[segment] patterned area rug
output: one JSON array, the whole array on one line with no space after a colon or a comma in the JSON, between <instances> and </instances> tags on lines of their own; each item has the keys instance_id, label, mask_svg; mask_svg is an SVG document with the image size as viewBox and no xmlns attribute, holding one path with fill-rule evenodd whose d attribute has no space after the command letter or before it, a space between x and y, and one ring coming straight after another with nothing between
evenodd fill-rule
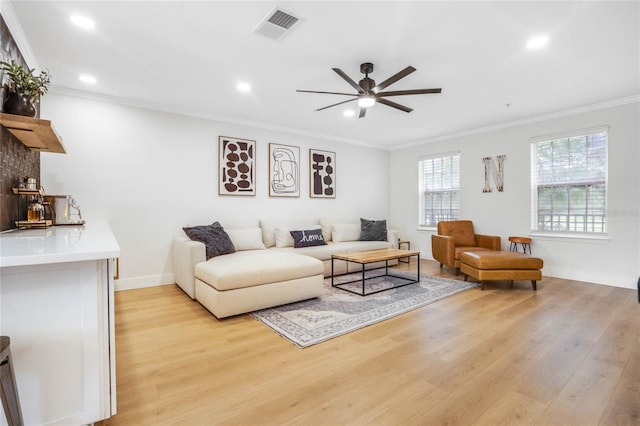
<instances>
[{"instance_id":1,"label":"patterned area rug","mask_svg":"<svg viewBox=\"0 0 640 426\"><path fill-rule=\"evenodd\" d=\"M421 275L421 282L366 296L356 295L343 290L331 287L331 278L325 279L325 294L317 298L262 310L251 313L253 317L298 346L304 348L392 317L477 286L477 284L463 281L425 275ZM367 292L395 286L405 281L390 277L380 277L366 281ZM351 274L336 278L336 283L355 280L361 274ZM393 274L415 279L416 274L393 270ZM378 275L381 271L372 271L372 275Z\"/></svg>"}]
</instances>

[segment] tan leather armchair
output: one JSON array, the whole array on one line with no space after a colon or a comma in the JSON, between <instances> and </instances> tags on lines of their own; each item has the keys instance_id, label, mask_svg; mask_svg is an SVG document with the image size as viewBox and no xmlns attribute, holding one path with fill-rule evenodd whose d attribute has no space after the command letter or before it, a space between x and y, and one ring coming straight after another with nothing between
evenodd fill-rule
<instances>
[{"instance_id":1,"label":"tan leather armchair","mask_svg":"<svg viewBox=\"0 0 640 426\"><path fill-rule=\"evenodd\" d=\"M437 235L431 235L432 245L432 254L434 259L440 263L440 268L445 265L456 270L456 276L459 272L460 264L460 253L467 251L473 251L492 250L497 251L501 250L501 241L499 236L492 236L475 234L472 221L468 220L457 220L455 221L439 221L437 227Z\"/></svg>"}]
</instances>

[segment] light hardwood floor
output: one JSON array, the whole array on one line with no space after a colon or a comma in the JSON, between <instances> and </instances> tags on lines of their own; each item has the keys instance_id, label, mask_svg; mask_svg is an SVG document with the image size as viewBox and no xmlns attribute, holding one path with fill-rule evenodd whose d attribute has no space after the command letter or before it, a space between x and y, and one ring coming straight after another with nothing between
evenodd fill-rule
<instances>
[{"instance_id":1,"label":"light hardwood floor","mask_svg":"<svg viewBox=\"0 0 640 426\"><path fill-rule=\"evenodd\" d=\"M118 414L100 425L279 425L283 424L316 425L640 425L640 305L634 290L545 277L534 293L529 282L517 282L512 290L506 282L489 283L486 290L472 289L383 322L301 350L247 315L218 320L174 285L116 293L116 333ZM421 261L422 272L454 278L446 268L442 273L435 262ZM416 269L414 264L402 267Z\"/></svg>"}]
</instances>

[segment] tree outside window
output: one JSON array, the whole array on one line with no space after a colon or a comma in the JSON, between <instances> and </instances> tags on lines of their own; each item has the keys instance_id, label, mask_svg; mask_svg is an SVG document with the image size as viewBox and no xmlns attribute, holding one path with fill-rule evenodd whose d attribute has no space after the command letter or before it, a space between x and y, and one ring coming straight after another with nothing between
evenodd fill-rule
<instances>
[{"instance_id":1,"label":"tree outside window","mask_svg":"<svg viewBox=\"0 0 640 426\"><path fill-rule=\"evenodd\" d=\"M542 140L532 143L532 196L533 200L532 229L539 232L580 233L607 233L607 149L608 131L600 129L565 137Z\"/></svg>"}]
</instances>

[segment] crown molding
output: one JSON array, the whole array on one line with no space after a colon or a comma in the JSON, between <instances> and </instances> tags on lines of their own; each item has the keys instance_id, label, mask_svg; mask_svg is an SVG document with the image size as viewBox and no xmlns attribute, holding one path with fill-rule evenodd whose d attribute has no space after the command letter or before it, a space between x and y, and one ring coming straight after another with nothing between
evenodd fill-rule
<instances>
[{"instance_id":1,"label":"crown molding","mask_svg":"<svg viewBox=\"0 0 640 426\"><path fill-rule=\"evenodd\" d=\"M208 113L198 110L193 110L173 107L168 105L150 102L140 101L128 98L103 94L60 86L51 86L48 93L53 93L80 98L110 103L119 105L175 114L221 122L246 126L261 129L282 132L302 136L315 138L354 145L363 146L369 148L381 150L388 150L388 148L375 145L356 140L311 132L302 129L291 127L275 125L262 122L237 118L229 116Z\"/></svg>"},{"instance_id":2,"label":"crown molding","mask_svg":"<svg viewBox=\"0 0 640 426\"><path fill-rule=\"evenodd\" d=\"M32 68L39 69L37 61L26 36L20 23L10 2L6 0L0 0L0 12L19 49L21 54L26 62L28 68Z\"/></svg>"},{"instance_id":3,"label":"crown molding","mask_svg":"<svg viewBox=\"0 0 640 426\"><path fill-rule=\"evenodd\" d=\"M202 111L176 108L168 105L142 101L53 85L48 92L64 95L150 110L240 125L266 130L277 131L302 136L327 140L386 151L393 151L430 143L524 125L551 119L564 117L634 103L640 102L640 94L584 106L568 109L530 117L523 119L446 134L439 136L422 138L392 147L384 147L356 140L311 132L296 128L243 119L227 116L207 113Z\"/></svg>"},{"instance_id":4,"label":"crown molding","mask_svg":"<svg viewBox=\"0 0 640 426\"><path fill-rule=\"evenodd\" d=\"M388 149L393 151L430 143L478 134L492 131L515 127L552 119L559 118L606 109L618 106L640 102L640 95L627 96L629 97L620 98L602 102L539 115L526 118L468 130L446 134L434 137L429 137L409 142Z\"/></svg>"}]
</instances>

